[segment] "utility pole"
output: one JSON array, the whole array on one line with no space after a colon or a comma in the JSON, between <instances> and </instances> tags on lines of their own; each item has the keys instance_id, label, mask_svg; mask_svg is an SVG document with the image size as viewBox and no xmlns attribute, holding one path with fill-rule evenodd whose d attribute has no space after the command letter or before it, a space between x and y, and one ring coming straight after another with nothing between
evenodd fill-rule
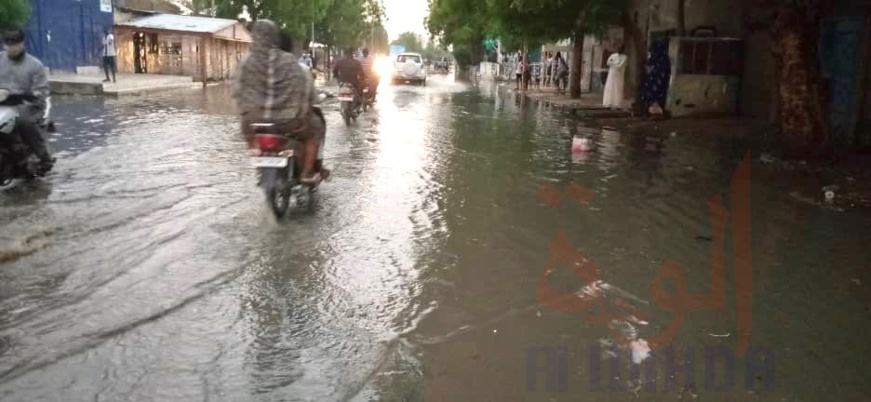
<instances>
[{"instance_id":1,"label":"utility pole","mask_svg":"<svg viewBox=\"0 0 871 402\"><path fill-rule=\"evenodd\" d=\"M314 55L314 51L313 49L315 41L315 30L314 25L315 15L314 0L312 0L310 4L311 4L311 12L312 10L311 19L311 38L310 49L309 49L312 55Z\"/></svg>"}]
</instances>

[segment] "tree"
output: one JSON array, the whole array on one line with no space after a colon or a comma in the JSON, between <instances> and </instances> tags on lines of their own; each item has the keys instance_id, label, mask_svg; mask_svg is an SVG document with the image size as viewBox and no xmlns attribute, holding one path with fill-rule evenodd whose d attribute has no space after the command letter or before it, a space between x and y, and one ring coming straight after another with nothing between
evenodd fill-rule
<instances>
[{"instance_id":1,"label":"tree","mask_svg":"<svg viewBox=\"0 0 871 402\"><path fill-rule=\"evenodd\" d=\"M389 40L387 31L381 23L375 25L370 27L370 31L366 32L366 36L364 39L364 44L370 48L370 52L385 54L389 52Z\"/></svg>"},{"instance_id":2,"label":"tree","mask_svg":"<svg viewBox=\"0 0 871 402\"><path fill-rule=\"evenodd\" d=\"M458 0L430 0L430 14L427 21L428 28L433 35L439 36L447 43L457 44L461 40L475 39L479 43L483 38L481 33L495 36L510 47L528 47L528 45L547 40L560 40L571 36L573 44L573 58L570 63L572 71L570 84L571 96L575 98L580 97L580 74L582 65L583 39L586 34L599 34L613 24L617 23L626 4L626 0L490 0L473 2Z\"/></svg>"},{"instance_id":3,"label":"tree","mask_svg":"<svg viewBox=\"0 0 871 402\"><path fill-rule=\"evenodd\" d=\"M278 8L279 0L215 0L216 16L220 18L235 19L244 11L247 11L252 21L267 18L279 22L275 14L274 10Z\"/></svg>"},{"instance_id":4,"label":"tree","mask_svg":"<svg viewBox=\"0 0 871 402\"><path fill-rule=\"evenodd\" d=\"M424 51L424 46L421 42L416 34L412 32L404 32L399 35L399 37L390 44L395 45L403 46L408 52L412 52L421 53Z\"/></svg>"},{"instance_id":5,"label":"tree","mask_svg":"<svg viewBox=\"0 0 871 402\"><path fill-rule=\"evenodd\" d=\"M530 45L537 44L564 35L568 26L565 20L556 19L547 13L555 11L550 7L556 7L556 3L549 6L539 2L528 2L512 0L487 0L489 17L488 30L491 35L498 36L508 49L519 48L523 53L523 58L528 60L528 50ZM575 2L568 2L558 7L564 8L573 7L579 3ZM524 77L522 88L528 90L528 80ZM565 13L567 10L558 10Z\"/></svg>"},{"instance_id":6,"label":"tree","mask_svg":"<svg viewBox=\"0 0 871 402\"><path fill-rule=\"evenodd\" d=\"M362 17L364 10L363 2L359 0L334 0L326 12L327 16L320 24L316 24L316 35L319 40L330 47L338 46L343 48L348 47L355 47L362 43L362 38L361 33L369 30L365 21Z\"/></svg>"},{"instance_id":7,"label":"tree","mask_svg":"<svg viewBox=\"0 0 871 402\"><path fill-rule=\"evenodd\" d=\"M483 1L453 0L429 0L429 15L425 20L425 24L432 37L444 48L452 45L453 55L459 66L464 67L480 63L483 53L483 41L486 37L485 32L487 16L487 4Z\"/></svg>"},{"instance_id":8,"label":"tree","mask_svg":"<svg viewBox=\"0 0 871 402\"><path fill-rule=\"evenodd\" d=\"M214 3L216 3L212 0L184 0L179 3L191 10L191 14L195 16L215 16Z\"/></svg>"},{"instance_id":9,"label":"tree","mask_svg":"<svg viewBox=\"0 0 871 402\"><path fill-rule=\"evenodd\" d=\"M451 54L447 50L440 46L431 42L430 41L424 49L422 53L424 57L430 60L440 60L443 58L448 59L452 58Z\"/></svg>"},{"instance_id":10,"label":"tree","mask_svg":"<svg viewBox=\"0 0 871 402\"><path fill-rule=\"evenodd\" d=\"M4 30L16 28L22 28L24 24L26 24L30 14L30 8L28 2L25 0L3 0L0 4L0 29Z\"/></svg>"},{"instance_id":11,"label":"tree","mask_svg":"<svg viewBox=\"0 0 871 402\"><path fill-rule=\"evenodd\" d=\"M831 133L828 117L828 97L825 90L825 83L819 65L818 46L823 18L832 12L832 0L764 0L744 5L745 24L750 30L767 28L771 32L774 44L772 51L775 57L778 94L778 130L784 146L788 152L796 156L817 155L831 151Z\"/></svg>"}]
</instances>

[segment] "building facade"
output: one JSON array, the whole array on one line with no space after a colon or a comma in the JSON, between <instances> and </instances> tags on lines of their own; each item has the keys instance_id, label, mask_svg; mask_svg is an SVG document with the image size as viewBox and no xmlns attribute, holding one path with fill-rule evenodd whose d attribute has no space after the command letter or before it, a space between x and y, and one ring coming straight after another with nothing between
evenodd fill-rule
<instances>
[{"instance_id":1,"label":"building facade","mask_svg":"<svg viewBox=\"0 0 871 402\"><path fill-rule=\"evenodd\" d=\"M237 65L247 52L252 37L244 25L235 20L165 14L131 12L123 10L117 14L116 33L116 44L118 56L118 68L120 72L140 74L161 74L193 77L196 82L210 82L227 80L231 77Z\"/></svg>"},{"instance_id":2,"label":"building facade","mask_svg":"<svg viewBox=\"0 0 871 402\"><path fill-rule=\"evenodd\" d=\"M28 51L39 59L53 71L75 72L77 67L100 64L103 32L113 27L113 6L111 0L30 0L31 16L25 28L28 41Z\"/></svg>"}]
</instances>

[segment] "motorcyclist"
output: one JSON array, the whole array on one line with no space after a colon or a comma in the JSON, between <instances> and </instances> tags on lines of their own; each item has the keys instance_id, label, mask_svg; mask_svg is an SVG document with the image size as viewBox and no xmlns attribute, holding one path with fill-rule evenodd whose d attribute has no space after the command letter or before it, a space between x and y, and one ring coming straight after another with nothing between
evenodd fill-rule
<instances>
[{"instance_id":1,"label":"motorcyclist","mask_svg":"<svg viewBox=\"0 0 871 402\"><path fill-rule=\"evenodd\" d=\"M276 125L279 132L302 143L301 168L302 172L300 180L305 184L315 187L323 177L315 169L317 158L323 133L325 129L323 122L313 111L312 102L316 97L313 81L300 65L297 57L280 49L280 31L277 25L269 20L259 20L252 26L252 35L253 41L247 56L239 65L233 83L233 94L241 114L243 132L249 144L249 148L253 148L254 132L251 123L272 123Z\"/></svg>"},{"instance_id":2,"label":"motorcyclist","mask_svg":"<svg viewBox=\"0 0 871 402\"><path fill-rule=\"evenodd\" d=\"M331 171L323 166L323 150L325 142L326 124L324 116L319 110L312 108L312 110L318 118L322 121L323 129L319 134L321 140L317 158L314 167L315 171L320 173L321 177L326 181L329 177ZM293 42L292 38L288 32L284 30L280 30L279 41L279 48L292 56ZM300 59L299 63L304 70L311 70L311 66L304 61L307 54ZM317 101L317 93L313 90L311 103L314 105ZM310 85L314 88L313 76L307 75L312 81Z\"/></svg>"},{"instance_id":3,"label":"motorcyclist","mask_svg":"<svg viewBox=\"0 0 871 402\"><path fill-rule=\"evenodd\" d=\"M362 96L362 79L365 75L361 63L354 58L354 49L349 48L345 50L345 55L336 64L333 69L333 74L339 83L350 84L356 92L356 97L358 103Z\"/></svg>"},{"instance_id":4,"label":"motorcyclist","mask_svg":"<svg viewBox=\"0 0 871 402\"><path fill-rule=\"evenodd\" d=\"M50 93L46 71L41 61L26 52L25 43L25 35L19 28L5 32L3 39L6 51L0 52L0 89L8 90L10 95L33 95L35 99L18 107L19 116L16 120L15 130L23 141L40 160L37 173L42 176L51 170L55 160L51 157L38 124L44 117L47 105L46 101Z\"/></svg>"},{"instance_id":5,"label":"motorcyclist","mask_svg":"<svg viewBox=\"0 0 871 402\"><path fill-rule=\"evenodd\" d=\"M368 48L364 48L362 52L363 56L360 60L364 75L363 78L364 85L368 88L372 96L376 96L376 91L378 84L378 76L374 69L375 62L374 61L374 57L370 56Z\"/></svg>"}]
</instances>

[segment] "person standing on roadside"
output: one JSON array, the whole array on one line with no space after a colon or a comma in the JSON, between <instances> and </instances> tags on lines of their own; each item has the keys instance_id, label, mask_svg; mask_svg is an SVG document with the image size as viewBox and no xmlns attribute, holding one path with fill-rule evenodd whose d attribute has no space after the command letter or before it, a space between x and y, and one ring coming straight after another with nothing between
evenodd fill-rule
<instances>
[{"instance_id":1,"label":"person standing on roadside","mask_svg":"<svg viewBox=\"0 0 871 402\"><path fill-rule=\"evenodd\" d=\"M107 83L110 82L110 68L112 73L111 82L116 82L116 55L115 40L114 36L109 29L104 30L103 45L103 65L105 72L106 78L103 82Z\"/></svg>"},{"instance_id":2,"label":"person standing on roadside","mask_svg":"<svg viewBox=\"0 0 871 402\"><path fill-rule=\"evenodd\" d=\"M568 78L569 68L565 61L562 57L560 52L557 52L556 56L554 60L555 65L556 69L556 79L557 87L556 89L558 93L565 94Z\"/></svg>"}]
</instances>

